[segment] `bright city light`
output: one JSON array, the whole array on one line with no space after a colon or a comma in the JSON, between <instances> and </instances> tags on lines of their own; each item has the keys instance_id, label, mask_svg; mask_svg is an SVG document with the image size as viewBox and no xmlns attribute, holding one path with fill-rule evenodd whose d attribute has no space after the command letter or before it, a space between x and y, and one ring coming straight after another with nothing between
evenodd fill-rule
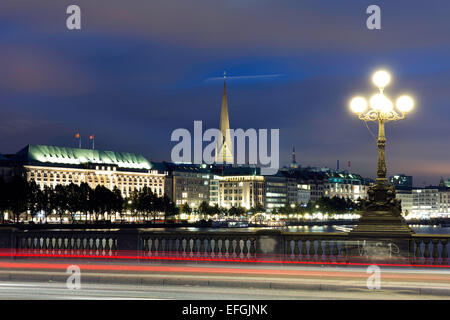
<instances>
[{"instance_id":1,"label":"bright city light","mask_svg":"<svg viewBox=\"0 0 450 320\"><path fill-rule=\"evenodd\" d=\"M392 102L384 95L380 93L373 95L370 100L370 106L374 109L378 111L381 111L386 113L392 110Z\"/></svg>"},{"instance_id":2,"label":"bright city light","mask_svg":"<svg viewBox=\"0 0 450 320\"><path fill-rule=\"evenodd\" d=\"M367 108L367 102L365 98L361 97L356 97L352 99L350 103L351 110L356 113L360 113L364 112Z\"/></svg>"},{"instance_id":3,"label":"bright city light","mask_svg":"<svg viewBox=\"0 0 450 320\"><path fill-rule=\"evenodd\" d=\"M379 88L384 88L389 84L391 79L390 74L386 71L382 70L378 70L380 71L375 72L372 78L373 83Z\"/></svg>"},{"instance_id":4,"label":"bright city light","mask_svg":"<svg viewBox=\"0 0 450 320\"><path fill-rule=\"evenodd\" d=\"M411 111L414 105L414 102L412 98L408 96L402 96L397 99L396 104L397 108L402 112L407 112Z\"/></svg>"}]
</instances>

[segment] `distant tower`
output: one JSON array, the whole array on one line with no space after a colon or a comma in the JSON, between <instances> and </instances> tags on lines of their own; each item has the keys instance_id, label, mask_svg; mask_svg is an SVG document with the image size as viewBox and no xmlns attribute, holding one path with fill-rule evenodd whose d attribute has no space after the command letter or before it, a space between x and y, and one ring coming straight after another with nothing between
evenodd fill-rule
<instances>
[{"instance_id":1,"label":"distant tower","mask_svg":"<svg viewBox=\"0 0 450 320\"><path fill-rule=\"evenodd\" d=\"M222 147L218 142L216 150L216 159L215 159L217 163L227 163L231 164L234 163L233 158L233 154L231 138L229 134L230 125L229 124L228 105L227 101L226 88L226 74L224 71L224 85L222 101L221 109L220 124L219 128L221 133L222 141Z\"/></svg>"},{"instance_id":2,"label":"distant tower","mask_svg":"<svg viewBox=\"0 0 450 320\"><path fill-rule=\"evenodd\" d=\"M298 164L296 163L295 152L295 146L293 146L292 155L292 163L291 161L290 168L291 168L295 169L298 168Z\"/></svg>"}]
</instances>

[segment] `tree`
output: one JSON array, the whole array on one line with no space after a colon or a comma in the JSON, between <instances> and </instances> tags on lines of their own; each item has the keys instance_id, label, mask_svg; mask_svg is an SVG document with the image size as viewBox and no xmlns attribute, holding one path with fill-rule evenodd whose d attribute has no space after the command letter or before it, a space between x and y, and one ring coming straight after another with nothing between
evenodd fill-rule
<instances>
[{"instance_id":1,"label":"tree","mask_svg":"<svg viewBox=\"0 0 450 320\"><path fill-rule=\"evenodd\" d=\"M258 202L255 207L254 209L256 213L261 213L265 211L264 205L263 207L262 204Z\"/></svg>"},{"instance_id":2,"label":"tree","mask_svg":"<svg viewBox=\"0 0 450 320\"><path fill-rule=\"evenodd\" d=\"M93 198L94 197L93 193L94 193L92 189L87 183L83 182L84 183L81 183L79 187L80 197L82 201L80 209L81 213L85 215L85 220L87 221L88 212L89 213L93 214L95 206Z\"/></svg>"},{"instance_id":3,"label":"tree","mask_svg":"<svg viewBox=\"0 0 450 320\"><path fill-rule=\"evenodd\" d=\"M162 204L158 201L157 200L157 196L153 193L151 189L146 186L142 189L135 195L136 199L136 209L140 212L144 213L146 217L146 220L148 220L149 216L155 214L153 213L157 210L161 208Z\"/></svg>"},{"instance_id":4,"label":"tree","mask_svg":"<svg viewBox=\"0 0 450 320\"><path fill-rule=\"evenodd\" d=\"M181 205L180 210L182 213L189 214L193 211L192 210L188 204L189 203L185 203Z\"/></svg>"},{"instance_id":5,"label":"tree","mask_svg":"<svg viewBox=\"0 0 450 320\"><path fill-rule=\"evenodd\" d=\"M29 185L23 177L19 176L14 176L7 186L5 194L6 194L6 198L8 203L8 208L12 213L14 217L15 222L19 222L19 216L28 209L29 189Z\"/></svg>"},{"instance_id":6,"label":"tree","mask_svg":"<svg viewBox=\"0 0 450 320\"><path fill-rule=\"evenodd\" d=\"M240 206L236 207L234 206L229 209L229 214L233 216L240 216L244 214L245 213L245 209Z\"/></svg>"},{"instance_id":7,"label":"tree","mask_svg":"<svg viewBox=\"0 0 450 320\"><path fill-rule=\"evenodd\" d=\"M215 204L215 205L211 207L211 214L214 215L219 215L221 212L221 210L218 204Z\"/></svg>"},{"instance_id":8,"label":"tree","mask_svg":"<svg viewBox=\"0 0 450 320\"><path fill-rule=\"evenodd\" d=\"M54 190L50 187L48 186L44 186L44 190L42 192L42 196L41 200L42 202L40 205L41 208L45 215L45 221L47 221L47 217L53 213L52 210L52 203L51 203Z\"/></svg>"},{"instance_id":9,"label":"tree","mask_svg":"<svg viewBox=\"0 0 450 320\"><path fill-rule=\"evenodd\" d=\"M175 216L179 213L179 210L175 205L170 199L170 198L165 195L162 197L163 209L165 220L167 220Z\"/></svg>"},{"instance_id":10,"label":"tree","mask_svg":"<svg viewBox=\"0 0 450 320\"><path fill-rule=\"evenodd\" d=\"M100 215L104 218L107 214L110 214L113 210L113 204L115 200L115 197L112 191L104 186L98 185L94 190L93 195L96 220L97 222Z\"/></svg>"},{"instance_id":11,"label":"tree","mask_svg":"<svg viewBox=\"0 0 450 320\"><path fill-rule=\"evenodd\" d=\"M62 185L56 185L56 186L53 191L53 193L51 199L51 206L52 208L56 213L59 217L60 223L62 222L62 218L64 214L69 207L68 206L68 198L66 188Z\"/></svg>"},{"instance_id":12,"label":"tree","mask_svg":"<svg viewBox=\"0 0 450 320\"><path fill-rule=\"evenodd\" d=\"M77 212L81 212L84 208L83 207L83 203L85 200L81 191L81 187L73 183L71 183L65 187L67 199L67 209L71 218L71 222L74 223L75 217Z\"/></svg>"},{"instance_id":13,"label":"tree","mask_svg":"<svg viewBox=\"0 0 450 320\"><path fill-rule=\"evenodd\" d=\"M224 216L229 216L230 214L229 210L225 207L220 207L220 214Z\"/></svg>"},{"instance_id":14,"label":"tree","mask_svg":"<svg viewBox=\"0 0 450 320\"><path fill-rule=\"evenodd\" d=\"M47 205L44 193L34 181L31 181L28 186L28 197L27 202L28 208L26 208L30 211L32 218L34 217L40 212L45 210Z\"/></svg>"},{"instance_id":15,"label":"tree","mask_svg":"<svg viewBox=\"0 0 450 320\"><path fill-rule=\"evenodd\" d=\"M1 221L3 224L4 220L5 214L8 209L7 187L7 185L5 181L4 182L3 177L0 176L0 211Z\"/></svg>"},{"instance_id":16,"label":"tree","mask_svg":"<svg viewBox=\"0 0 450 320\"><path fill-rule=\"evenodd\" d=\"M209 205L206 201L202 201L199 207L199 212L202 216L203 218L205 215L209 215L211 212L212 211L210 206Z\"/></svg>"},{"instance_id":17,"label":"tree","mask_svg":"<svg viewBox=\"0 0 450 320\"><path fill-rule=\"evenodd\" d=\"M124 207L124 200L120 191L116 186L113 190L113 201L111 205L111 209L112 209L114 213L119 213L119 216L121 220Z\"/></svg>"}]
</instances>

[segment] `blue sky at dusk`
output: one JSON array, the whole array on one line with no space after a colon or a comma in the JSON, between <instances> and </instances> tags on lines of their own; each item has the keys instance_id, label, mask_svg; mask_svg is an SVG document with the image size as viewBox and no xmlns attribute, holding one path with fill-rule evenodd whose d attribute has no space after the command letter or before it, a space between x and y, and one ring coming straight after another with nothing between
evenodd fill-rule
<instances>
[{"instance_id":1,"label":"blue sky at dusk","mask_svg":"<svg viewBox=\"0 0 450 320\"><path fill-rule=\"evenodd\" d=\"M392 98L407 92L416 98L416 109L404 121L387 124L387 156L388 174L403 173L415 176L415 185L437 184L440 177L450 178L450 2L442 0L351 1L185 0L96 0L42 0L38 1L2 0L0 7L0 153L14 153L29 143L75 146L75 133L81 133L84 146L88 145L88 134L95 134L97 149L140 153L154 161L170 160L170 133L177 128L193 129L193 120L203 120L205 128L217 127L219 123L223 70L230 77L227 86L231 128L280 128L280 160L282 165L289 163L292 146L296 146L298 162L302 165L335 167L337 158L344 167L350 159L353 171L373 178L376 165L376 144L364 124L348 111L348 100L356 94L370 95L376 91L370 82L370 74L380 66L392 71L393 81L385 93ZM80 5L82 12L82 31L69 31L66 27L66 7L71 4ZM372 4L381 6L382 30L366 29L366 8Z\"/></svg>"}]
</instances>

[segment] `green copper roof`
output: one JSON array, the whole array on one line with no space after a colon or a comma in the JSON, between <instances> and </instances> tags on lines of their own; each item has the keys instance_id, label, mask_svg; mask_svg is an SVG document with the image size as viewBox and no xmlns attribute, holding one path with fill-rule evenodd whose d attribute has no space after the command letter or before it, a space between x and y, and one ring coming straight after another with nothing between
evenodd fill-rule
<instances>
[{"instance_id":1,"label":"green copper roof","mask_svg":"<svg viewBox=\"0 0 450 320\"><path fill-rule=\"evenodd\" d=\"M52 164L71 165L80 165L88 163L111 165L116 165L120 168L129 169L151 169L151 165L149 161L141 155L132 153L119 152L84 149L40 145L29 145L17 153L17 155L27 162L36 162Z\"/></svg>"}]
</instances>

